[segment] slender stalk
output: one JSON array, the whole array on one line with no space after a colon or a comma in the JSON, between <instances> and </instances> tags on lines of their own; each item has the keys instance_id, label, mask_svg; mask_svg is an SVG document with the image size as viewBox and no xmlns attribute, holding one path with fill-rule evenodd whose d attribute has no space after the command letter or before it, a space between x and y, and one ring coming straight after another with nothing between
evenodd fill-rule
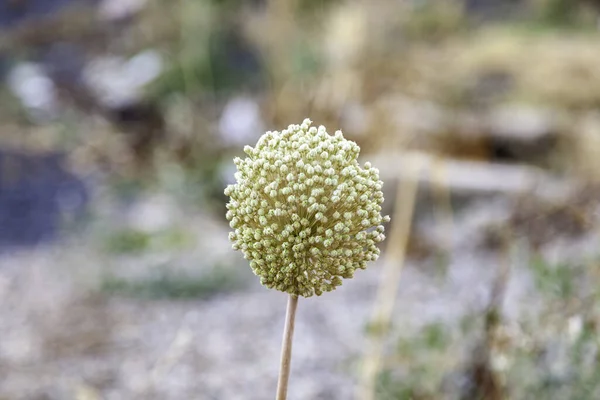
<instances>
[{"instance_id":1,"label":"slender stalk","mask_svg":"<svg viewBox=\"0 0 600 400\"><path fill-rule=\"evenodd\" d=\"M282 344L281 359L276 400L286 400L291 363L292 351L292 344L295 322L295 318L298 301L298 296L290 295L288 300L284 330Z\"/></svg>"},{"instance_id":2,"label":"slender stalk","mask_svg":"<svg viewBox=\"0 0 600 400\"><path fill-rule=\"evenodd\" d=\"M441 249L439 255L443 261L440 266L440 276L444 276L447 271L447 258L454 244L453 240L455 236L453 233L454 222L453 221L453 212L450 189L447 178L447 166L443 159L435 158L431 166L432 183L431 186L435 199L436 205L436 218L442 229L444 234L442 238Z\"/></svg>"}]
</instances>

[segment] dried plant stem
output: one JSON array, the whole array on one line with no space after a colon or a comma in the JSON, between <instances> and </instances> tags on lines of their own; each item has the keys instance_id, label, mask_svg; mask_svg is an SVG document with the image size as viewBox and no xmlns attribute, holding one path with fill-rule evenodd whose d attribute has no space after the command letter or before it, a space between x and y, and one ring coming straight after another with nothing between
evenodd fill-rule
<instances>
[{"instance_id":1,"label":"dried plant stem","mask_svg":"<svg viewBox=\"0 0 600 400\"><path fill-rule=\"evenodd\" d=\"M276 88L279 90L289 78L292 66L290 60L289 44L293 42L296 23L294 22L298 0L269 0L267 3L267 24L269 31L275 33L265 37L267 44L266 54L269 59L271 67L270 75Z\"/></svg>"},{"instance_id":2,"label":"dried plant stem","mask_svg":"<svg viewBox=\"0 0 600 400\"><path fill-rule=\"evenodd\" d=\"M282 345L280 369L279 375L276 400L285 400L287 397L287 391L291 364L292 350L292 344L295 322L295 318L298 301L298 296L289 295L284 329Z\"/></svg>"},{"instance_id":3,"label":"dried plant stem","mask_svg":"<svg viewBox=\"0 0 600 400\"><path fill-rule=\"evenodd\" d=\"M398 183L394 207L393 223L383 265L383 273L378 290L376 301L371 322L371 334L364 360L358 399L363 400L371 400L375 399L376 382L380 367L385 337L390 323L405 256L406 246L408 241L419 179L418 175L421 170L420 165L412 165L406 179Z\"/></svg>"},{"instance_id":4,"label":"dried plant stem","mask_svg":"<svg viewBox=\"0 0 600 400\"><path fill-rule=\"evenodd\" d=\"M453 211L451 197L451 191L447 179L447 173L446 162L441 159L435 159L431 166L431 188L435 199L436 207L436 216L437 222L443 230L444 234L442 238L441 249L437 250L440 261L444 262L440 266L439 272L441 276L445 275L448 267L447 262L449 254L454 245L453 241L455 236L453 232L454 223L453 218Z\"/></svg>"}]
</instances>

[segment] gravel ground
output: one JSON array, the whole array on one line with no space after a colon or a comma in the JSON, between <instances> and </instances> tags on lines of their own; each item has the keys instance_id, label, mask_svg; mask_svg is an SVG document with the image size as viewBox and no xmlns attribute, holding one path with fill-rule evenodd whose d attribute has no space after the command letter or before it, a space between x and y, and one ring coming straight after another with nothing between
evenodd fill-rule
<instances>
[{"instance_id":1,"label":"gravel ground","mask_svg":"<svg viewBox=\"0 0 600 400\"><path fill-rule=\"evenodd\" d=\"M75 399L79 400L158 399L200 399L255 400L271 398L275 390L286 298L284 294L262 288L255 279L247 274L248 284L237 291L224 293L202 300L146 300L120 296L110 296L96 291L98 278L107 261L89 246L64 241L22 252L13 252L0 258L0 389L0 399ZM365 324L372 308L382 266L376 263L334 292L318 298L300 299L294 344L290 399L350 399L355 391L360 359L365 341ZM462 316L481 312L488 303L493 280L503 259L501 255L479 249L473 238L495 219L502 219L508 203L486 201L488 212L472 207L470 213L456 217L454 250L450 252L447 277L442 280L432 273L431 261L410 261L404 271L397 300L392 337L409 335L428 322L443 321L456 325ZM223 258L232 263L224 225L203 217L190 219L200 232L211 232L198 240L195 252L205 259ZM526 303L531 311L532 281L526 266L514 262L504 309L508 317L517 317ZM593 239L580 243L579 255L593 248ZM136 264L132 258L112 266L127 268ZM433 227L427 233L435 238L437 228Z\"/></svg>"}]
</instances>

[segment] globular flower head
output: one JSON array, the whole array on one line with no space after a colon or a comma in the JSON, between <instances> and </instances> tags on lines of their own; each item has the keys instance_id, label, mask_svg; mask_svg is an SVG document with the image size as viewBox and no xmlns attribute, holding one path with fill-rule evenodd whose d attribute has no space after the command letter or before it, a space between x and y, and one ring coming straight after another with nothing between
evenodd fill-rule
<instances>
[{"instance_id":1,"label":"globular flower head","mask_svg":"<svg viewBox=\"0 0 600 400\"><path fill-rule=\"evenodd\" d=\"M368 163L361 167L357 160L360 149L356 143L345 139L339 130L333 136L327 133L325 127L311 127L311 121L307 119L300 125L292 125L280 132L268 132L261 137L255 147L246 146L244 150L247 155L245 159L238 158L234 160L238 170L235 175L236 183L227 187L224 192L230 199L226 216L233 230L229 236L234 249L242 251L253 271L265 286L295 295L307 297L334 289L342 283L342 278L352 278L356 269L365 269L368 262L376 260L380 252L376 244L385 240L383 222L389 221L389 217L381 217L381 204L384 200L379 172Z\"/></svg>"}]
</instances>

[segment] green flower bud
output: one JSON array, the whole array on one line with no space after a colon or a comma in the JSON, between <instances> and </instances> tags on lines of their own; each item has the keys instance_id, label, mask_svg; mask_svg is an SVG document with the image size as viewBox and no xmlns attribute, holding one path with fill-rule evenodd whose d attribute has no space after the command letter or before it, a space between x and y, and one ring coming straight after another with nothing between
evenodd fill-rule
<instances>
[{"instance_id":1,"label":"green flower bud","mask_svg":"<svg viewBox=\"0 0 600 400\"><path fill-rule=\"evenodd\" d=\"M234 160L238 171L235 175L237 183L226 187L225 194L230 197L226 217L234 231L228 235L234 249L243 251L244 257L250 261L250 266L263 285L294 295L307 297L333 290L342 284L342 279L352 278L356 269L365 269L367 262L378 259L379 251L375 244L384 240L382 223L389 222L389 217L380 215L383 198L378 171L367 162L362 169L357 160L360 149L355 143L345 139L339 130L331 137L324 127L311 127L311 121L307 119L300 125L292 125L280 132L267 132L258 141L255 147L246 146L244 150L248 157Z\"/></svg>"}]
</instances>

